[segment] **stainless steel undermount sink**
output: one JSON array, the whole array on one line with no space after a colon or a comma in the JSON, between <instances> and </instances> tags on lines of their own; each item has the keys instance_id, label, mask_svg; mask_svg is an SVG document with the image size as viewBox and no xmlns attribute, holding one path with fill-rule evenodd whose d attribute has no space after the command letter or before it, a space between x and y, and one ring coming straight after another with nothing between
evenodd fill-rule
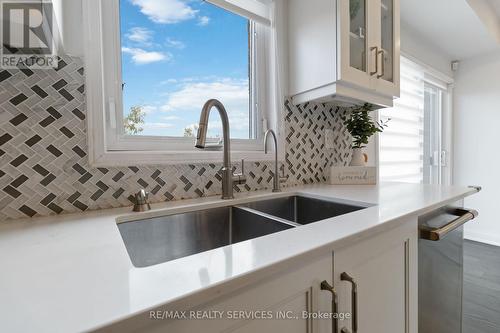
<instances>
[{"instance_id":1,"label":"stainless steel undermount sink","mask_svg":"<svg viewBox=\"0 0 500 333\"><path fill-rule=\"evenodd\" d=\"M329 218L353 212L365 208L365 206L343 203L295 195L295 196L284 197L280 198L258 201L245 204L246 207L290 221L303 225L315 222Z\"/></svg>"},{"instance_id":2,"label":"stainless steel undermount sink","mask_svg":"<svg viewBox=\"0 0 500 333\"><path fill-rule=\"evenodd\" d=\"M146 267L247 240L286 230L291 228L359 210L368 207L364 205L354 205L300 196L291 196L251 202L243 205L192 211L184 213L127 222L118 223L118 227L131 260L135 267Z\"/></svg>"},{"instance_id":3,"label":"stainless steel undermount sink","mask_svg":"<svg viewBox=\"0 0 500 333\"><path fill-rule=\"evenodd\" d=\"M133 264L137 267L144 267L168 261L220 247L292 228L293 224L283 223L244 208L234 207L224 207L153 218L117 224Z\"/></svg>"}]
</instances>

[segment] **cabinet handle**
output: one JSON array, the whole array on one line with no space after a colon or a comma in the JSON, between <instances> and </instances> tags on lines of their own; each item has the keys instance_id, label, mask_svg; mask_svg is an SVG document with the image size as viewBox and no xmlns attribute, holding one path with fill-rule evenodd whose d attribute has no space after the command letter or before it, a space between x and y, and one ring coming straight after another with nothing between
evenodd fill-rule
<instances>
[{"instance_id":1,"label":"cabinet handle","mask_svg":"<svg viewBox=\"0 0 500 333\"><path fill-rule=\"evenodd\" d=\"M370 51L377 51L375 52L376 58L375 67L375 71L371 72L370 73L371 77L372 76L378 73L378 62L379 64L378 57L379 54L378 47L376 46L370 48Z\"/></svg>"},{"instance_id":2,"label":"cabinet handle","mask_svg":"<svg viewBox=\"0 0 500 333\"><path fill-rule=\"evenodd\" d=\"M429 227L424 224L419 227L420 238L432 241L439 241L449 233L454 230L460 227L464 224L471 220L475 219L478 215L478 211L471 209L465 209L449 207L445 212L449 214L456 215L457 217L445 225L441 227L436 229Z\"/></svg>"},{"instance_id":3,"label":"cabinet handle","mask_svg":"<svg viewBox=\"0 0 500 333\"><path fill-rule=\"evenodd\" d=\"M380 50L376 53L379 54L380 54L382 59L381 66L382 73L378 75L377 74L377 78L382 78L385 74L385 67L384 54L384 50ZM378 62L378 55L377 57L377 64Z\"/></svg>"},{"instance_id":4,"label":"cabinet handle","mask_svg":"<svg viewBox=\"0 0 500 333\"><path fill-rule=\"evenodd\" d=\"M332 333L337 333L338 331L338 320L337 316L338 308L338 297L336 292L334 288L325 280L321 282L320 287L321 290L328 291L332 294Z\"/></svg>"},{"instance_id":5,"label":"cabinet handle","mask_svg":"<svg viewBox=\"0 0 500 333\"><path fill-rule=\"evenodd\" d=\"M357 288L357 284L354 280L348 273L344 272L341 275L341 280L344 281L350 282L352 284L351 295L352 317L352 329L353 333L356 333L358 328L358 305Z\"/></svg>"}]
</instances>

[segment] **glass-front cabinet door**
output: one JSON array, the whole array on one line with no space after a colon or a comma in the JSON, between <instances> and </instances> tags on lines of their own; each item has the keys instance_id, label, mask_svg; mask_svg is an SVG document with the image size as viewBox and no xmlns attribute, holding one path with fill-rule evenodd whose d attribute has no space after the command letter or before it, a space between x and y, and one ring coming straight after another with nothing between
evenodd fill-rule
<instances>
[{"instance_id":1,"label":"glass-front cabinet door","mask_svg":"<svg viewBox=\"0 0 500 333\"><path fill-rule=\"evenodd\" d=\"M367 47L366 36L367 24L366 0L349 0L349 50L350 56L349 63L351 67L363 72L366 72L367 64L366 51Z\"/></svg>"},{"instance_id":2,"label":"glass-front cabinet door","mask_svg":"<svg viewBox=\"0 0 500 333\"><path fill-rule=\"evenodd\" d=\"M338 79L370 90L374 90L382 95L391 96L399 96L399 59L400 53L399 0L337 0L339 25L340 29L337 37L340 42L337 54L337 61Z\"/></svg>"},{"instance_id":3,"label":"glass-front cabinet door","mask_svg":"<svg viewBox=\"0 0 500 333\"><path fill-rule=\"evenodd\" d=\"M375 89L380 92L388 95L399 96L400 39L399 32L399 0L375 0L374 25L372 25L374 32L374 38L377 48L376 80L371 82L375 82Z\"/></svg>"},{"instance_id":4,"label":"glass-front cabinet door","mask_svg":"<svg viewBox=\"0 0 500 333\"><path fill-rule=\"evenodd\" d=\"M393 83L394 74L393 72L394 50L394 0L381 0L380 8L381 16L381 45L380 54L381 72L377 76L382 79Z\"/></svg>"},{"instance_id":5,"label":"glass-front cabinet door","mask_svg":"<svg viewBox=\"0 0 500 333\"><path fill-rule=\"evenodd\" d=\"M368 27L370 11L370 0L338 0L338 15L340 31L337 37L340 42L337 54L338 58L337 64L338 76L340 80L359 85L368 88L370 87L369 65L368 61L370 33Z\"/></svg>"}]
</instances>

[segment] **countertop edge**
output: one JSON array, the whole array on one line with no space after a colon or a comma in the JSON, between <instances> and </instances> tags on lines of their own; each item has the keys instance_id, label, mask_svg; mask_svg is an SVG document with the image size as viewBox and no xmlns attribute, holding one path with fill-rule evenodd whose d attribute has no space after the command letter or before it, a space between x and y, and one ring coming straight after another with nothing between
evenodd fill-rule
<instances>
[{"instance_id":1,"label":"countertop edge","mask_svg":"<svg viewBox=\"0 0 500 333\"><path fill-rule=\"evenodd\" d=\"M385 188L381 184L373 187L354 186L350 187L319 185L295 187L286 189L282 195L305 194L317 193L318 198L331 192L330 197L348 201L357 200L359 192L360 202L373 204L371 213L362 216L372 216L380 221L350 233L346 231L328 241L323 238L319 244L307 244L308 248L296 247L292 254L284 254L257 264L252 268L229 277L198 288L192 286L190 291L177 295L172 294L170 298L160 301L152 299L151 304L138 306L134 309L127 310L117 309L105 319L82 318L80 322L74 324L75 330L82 331L91 331L104 329L144 314L151 310L160 308L192 305L195 299L216 299L228 293L264 279L280 272L286 271L287 267L305 259L314 257L332 250L344 247L355 241L369 237L397 226L400 220L406 217L423 215L440 207L455 202L478 192L476 188L456 187L428 187L424 185L390 183ZM83 224L94 221L94 225L103 225L104 229L110 229L111 223L115 224L122 219L128 220L131 215L130 208L126 207L85 213L46 217L16 221L0 225L0 240L9 238L9 229L14 237L23 237L24 229L39 229L34 233L42 235L45 227L58 230L58 225L62 225L66 229L84 228ZM212 197L199 200L185 200L175 203L154 204L156 214L184 209L194 204L198 205L221 206L234 203L222 202L217 198ZM401 207L390 200L392 191L399 191L410 194L409 201ZM245 201L275 197L269 192L254 192L241 196L239 200ZM380 205L390 207L391 215L378 216L374 214ZM338 216L327 222L340 223L343 219L352 220L344 216ZM113 239L102 245L123 247L123 244L116 244L117 239ZM413 202L411 195L413 189L422 191L416 194ZM219 291L223 285L226 292ZM1 233L5 228L7 235ZM380 199L381 191L385 191ZM148 218L146 214L140 218Z\"/></svg>"},{"instance_id":2,"label":"countertop edge","mask_svg":"<svg viewBox=\"0 0 500 333\"><path fill-rule=\"evenodd\" d=\"M419 216L477 193L481 191L474 188L469 188L471 189L463 194L457 195L433 204L424 208L395 217L381 224L333 241L300 253L266 265L252 271L240 274L206 287L161 303L156 304L142 310L131 313L127 316L119 317L101 325L89 328L89 331L100 330L105 329L122 322L133 319L156 309L163 308L190 309L186 303L196 303L196 298L214 298L210 301L215 301L241 288L243 288L283 272L292 265L309 257L314 258L333 250L349 246L352 241L359 241L369 237L372 237L384 231L398 226L401 219L413 216ZM308 194L299 190L287 193L288 195L297 194ZM217 289L225 285L225 292L221 293Z\"/></svg>"}]
</instances>

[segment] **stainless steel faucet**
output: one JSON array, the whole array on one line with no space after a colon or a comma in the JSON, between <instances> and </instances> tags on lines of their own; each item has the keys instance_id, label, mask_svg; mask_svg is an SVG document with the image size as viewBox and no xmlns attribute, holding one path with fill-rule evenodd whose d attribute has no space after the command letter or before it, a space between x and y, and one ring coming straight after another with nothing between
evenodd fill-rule
<instances>
[{"instance_id":1,"label":"stainless steel faucet","mask_svg":"<svg viewBox=\"0 0 500 333\"><path fill-rule=\"evenodd\" d=\"M142 189L134 195L135 201L133 209L134 212L141 212L148 211L151 209L148 198L149 194L148 192L147 192L143 189Z\"/></svg>"},{"instance_id":2,"label":"stainless steel faucet","mask_svg":"<svg viewBox=\"0 0 500 333\"><path fill-rule=\"evenodd\" d=\"M242 161L242 174L233 174L230 157L230 132L228 115L222 103L215 99L210 99L204 105L201 112L199 125L195 147L197 148L204 149L207 147L206 140L210 111L214 106L218 111L222 122L223 136L223 157L222 180L222 199L230 199L234 198L233 191L233 185L236 184L240 185L246 183L246 178L244 174L244 161Z\"/></svg>"},{"instance_id":3,"label":"stainless steel faucet","mask_svg":"<svg viewBox=\"0 0 500 333\"><path fill-rule=\"evenodd\" d=\"M267 130L264 137L264 141L265 153L267 154L268 150L267 147L267 143L269 135L273 136L273 140L275 148L275 168L273 178L273 192L281 192L281 186L280 184L285 181L286 181L286 177L280 177L278 171L278 149L277 138L275 133L272 129L268 129L270 130Z\"/></svg>"}]
</instances>

